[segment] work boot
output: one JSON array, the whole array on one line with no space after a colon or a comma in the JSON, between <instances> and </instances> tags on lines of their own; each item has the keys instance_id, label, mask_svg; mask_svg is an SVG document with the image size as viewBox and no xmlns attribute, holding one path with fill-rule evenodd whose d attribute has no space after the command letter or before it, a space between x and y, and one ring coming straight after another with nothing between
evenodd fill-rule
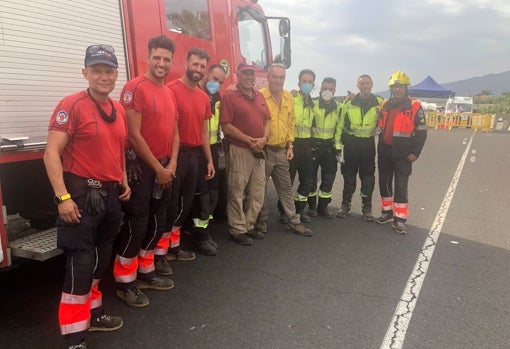
<instances>
[{"instance_id":1,"label":"work boot","mask_svg":"<svg viewBox=\"0 0 510 349\"><path fill-rule=\"evenodd\" d=\"M317 214L318 212L318 215L328 219L332 219L334 218L334 214L333 214L326 208L320 208L322 209L318 209Z\"/></svg>"},{"instance_id":2,"label":"work boot","mask_svg":"<svg viewBox=\"0 0 510 349\"><path fill-rule=\"evenodd\" d=\"M386 211L388 212L383 212L381 216L376 219L376 223L381 224L385 224L393 221L393 212L391 211Z\"/></svg>"},{"instance_id":3,"label":"work boot","mask_svg":"<svg viewBox=\"0 0 510 349\"><path fill-rule=\"evenodd\" d=\"M169 261L174 261L172 260L181 261L191 261L197 258L194 252L182 250L180 250L176 252L168 252L165 258Z\"/></svg>"},{"instance_id":4,"label":"work boot","mask_svg":"<svg viewBox=\"0 0 510 349\"><path fill-rule=\"evenodd\" d=\"M404 223L405 222L399 221L394 221L392 224L392 228L399 234L406 234L407 232L406 227Z\"/></svg>"},{"instance_id":5,"label":"work boot","mask_svg":"<svg viewBox=\"0 0 510 349\"><path fill-rule=\"evenodd\" d=\"M347 203L343 202L341 206L341 207L337 213L337 217L341 218L345 218L349 215L350 211L350 203Z\"/></svg>"},{"instance_id":6,"label":"work boot","mask_svg":"<svg viewBox=\"0 0 510 349\"><path fill-rule=\"evenodd\" d=\"M123 290L117 289L116 291L116 295L128 305L135 307L144 307L149 305L149 300L147 296L143 293L142 293L138 287L134 287L127 290Z\"/></svg>"},{"instance_id":7,"label":"work boot","mask_svg":"<svg viewBox=\"0 0 510 349\"><path fill-rule=\"evenodd\" d=\"M303 212L298 212L299 216L300 214L300 219L302 223L310 223L312 221L310 216Z\"/></svg>"},{"instance_id":8,"label":"work boot","mask_svg":"<svg viewBox=\"0 0 510 349\"><path fill-rule=\"evenodd\" d=\"M317 209L317 196L310 196L312 197L308 197L308 202L307 200L308 206L308 215L311 217L317 217L318 214Z\"/></svg>"},{"instance_id":9,"label":"work boot","mask_svg":"<svg viewBox=\"0 0 510 349\"><path fill-rule=\"evenodd\" d=\"M371 206L369 205L363 205L362 208L362 216L365 221L370 221L370 222L374 221L374 217L372 213Z\"/></svg>"},{"instance_id":10,"label":"work boot","mask_svg":"<svg viewBox=\"0 0 510 349\"><path fill-rule=\"evenodd\" d=\"M138 287L141 289L167 290L171 289L175 286L172 280L168 278L157 275L149 276L144 275L139 273L138 276Z\"/></svg>"},{"instance_id":11,"label":"work boot","mask_svg":"<svg viewBox=\"0 0 510 349\"><path fill-rule=\"evenodd\" d=\"M68 346L68 349L87 349L87 346L85 341L82 342L78 344Z\"/></svg>"},{"instance_id":12,"label":"work boot","mask_svg":"<svg viewBox=\"0 0 510 349\"><path fill-rule=\"evenodd\" d=\"M90 320L90 324L89 331L113 331L118 329L123 326L123 321L121 317L108 315L103 313L98 317Z\"/></svg>"},{"instance_id":13,"label":"work boot","mask_svg":"<svg viewBox=\"0 0 510 349\"><path fill-rule=\"evenodd\" d=\"M253 229L249 231L246 234L249 238L254 239L255 239L259 240L264 238L266 233L258 229Z\"/></svg>"},{"instance_id":14,"label":"work boot","mask_svg":"<svg viewBox=\"0 0 510 349\"><path fill-rule=\"evenodd\" d=\"M165 276L172 275L173 271L170 265L164 256L155 256L155 265L156 273L160 275Z\"/></svg>"},{"instance_id":15,"label":"work boot","mask_svg":"<svg viewBox=\"0 0 510 349\"><path fill-rule=\"evenodd\" d=\"M216 255L218 251L217 250L217 246L218 245L214 246L212 238L206 229L200 229L202 230L196 232L197 236L196 246L198 251L199 252L205 255L212 256Z\"/></svg>"},{"instance_id":16,"label":"work boot","mask_svg":"<svg viewBox=\"0 0 510 349\"><path fill-rule=\"evenodd\" d=\"M253 240L248 236L247 237L247 233L243 233L239 234L235 234L237 235L230 234L231 238L236 242L241 245L245 246L249 246L253 244Z\"/></svg>"},{"instance_id":17,"label":"work boot","mask_svg":"<svg viewBox=\"0 0 510 349\"><path fill-rule=\"evenodd\" d=\"M296 223L296 224L289 222L288 227L289 229L298 235L302 236L309 237L313 236L313 232L308 228L307 228L301 223Z\"/></svg>"}]
</instances>

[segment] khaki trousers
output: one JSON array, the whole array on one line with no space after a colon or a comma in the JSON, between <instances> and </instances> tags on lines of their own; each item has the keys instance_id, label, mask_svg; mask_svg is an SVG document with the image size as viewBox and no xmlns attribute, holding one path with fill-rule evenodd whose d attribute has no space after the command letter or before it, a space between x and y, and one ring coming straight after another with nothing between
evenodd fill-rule
<instances>
[{"instance_id":1,"label":"khaki trousers","mask_svg":"<svg viewBox=\"0 0 510 349\"><path fill-rule=\"evenodd\" d=\"M251 150L237 146L231 143L229 149L227 156L227 215L230 235L239 235L253 229L256 220L264 201L266 180L265 177L265 160L261 159L255 158Z\"/></svg>"},{"instance_id":2,"label":"khaki trousers","mask_svg":"<svg viewBox=\"0 0 510 349\"><path fill-rule=\"evenodd\" d=\"M266 160L265 165L266 189L267 191L267 183L270 177L272 178L278 197L285 213L288 217L290 222L296 224L301 223L300 216L296 212L293 194L293 189L289 169L289 162L286 157L287 150L284 148L270 147L266 147ZM265 202L258 216L256 227L259 231L267 232L267 225L269 214L268 206Z\"/></svg>"}]
</instances>

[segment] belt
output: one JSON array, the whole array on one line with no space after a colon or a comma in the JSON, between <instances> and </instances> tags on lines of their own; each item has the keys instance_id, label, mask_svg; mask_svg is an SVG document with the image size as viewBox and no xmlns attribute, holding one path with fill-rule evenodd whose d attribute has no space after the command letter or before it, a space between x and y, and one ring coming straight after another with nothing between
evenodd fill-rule
<instances>
[{"instance_id":1,"label":"belt","mask_svg":"<svg viewBox=\"0 0 510 349\"><path fill-rule=\"evenodd\" d=\"M280 151L283 149L286 149L283 147L272 145L266 145L265 148L267 149L275 152Z\"/></svg>"},{"instance_id":2,"label":"belt","mask_svg":"<svg viewBox=\"0 0 510 349\"><path fill-rule=\"evenodd\" d=\"M87 188L98 189L102 189L106 191L111 192L117 191L119 186L118 182L114 181L101 181L94 179L81 177L69 172L65 172L64 175L65 182L72 187L82 188L83 189Z\"/></svg>"}]
</instances>

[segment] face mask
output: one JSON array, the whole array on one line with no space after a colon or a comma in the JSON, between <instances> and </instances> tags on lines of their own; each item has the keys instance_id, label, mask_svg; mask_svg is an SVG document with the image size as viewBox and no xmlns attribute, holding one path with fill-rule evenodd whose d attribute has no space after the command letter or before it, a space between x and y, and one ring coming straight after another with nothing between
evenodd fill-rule
<instances>
[{"instance_id":1,"label":"face mask","mask_svg":"<svg viewBox=\"0 0 510 349\"><path fill-rule=\"evenodd\" d=\"M309 83L305 83L301 85L300 90L302 93L302 94L306 95L310 94L311 91L313 87L313 85Z\"/></svg>"},{"instance_id":2,"label":"face mask","mask_svg":"<svg viewBox=\"0 0 510 349\"><path fill-rule=\"evenodd\" d=\"M206 88L211 95L214 94L219 91L220 87L220 86L219 82L215 81L208 81L206 84Z\"/></svg>"},{"instance_id":3,"label":"face mask","mask_svg":"<svg viewBox=\"0 0 510 349\"><path fill-rule=\"evenodd\" d=\"M333 95L333 94L330 90L326 90L322 92L321 93L321 97L324 101L328 101L332 99Z\"/></svg>"}]
</instances>

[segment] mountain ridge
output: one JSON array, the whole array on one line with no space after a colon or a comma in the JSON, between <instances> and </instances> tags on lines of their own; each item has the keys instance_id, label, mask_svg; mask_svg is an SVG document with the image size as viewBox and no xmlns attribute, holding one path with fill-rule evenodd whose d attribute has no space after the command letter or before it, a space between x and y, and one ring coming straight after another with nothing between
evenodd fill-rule
<instances>
[{"instance_id":1,"label":"mountain ridge","mask_svg":"<svg viewBox=\"0 0 510 349\"><path fill-rule=\"evenodd\" d=\"M480 76L471 77L469 78L452 82L443 83L439 83L444 88L454 91L456 96L474 96L479 94L483 91L490 91L491 95L500 95L505 92L510 92L510 71L507 71L499 73L493 73ZM376 93L376 94L389 98L389 90ZM431 76L435 80L437 81L435 77ZM420 80L416 83L422 82Z\"/></svg>"}]
</instances>

